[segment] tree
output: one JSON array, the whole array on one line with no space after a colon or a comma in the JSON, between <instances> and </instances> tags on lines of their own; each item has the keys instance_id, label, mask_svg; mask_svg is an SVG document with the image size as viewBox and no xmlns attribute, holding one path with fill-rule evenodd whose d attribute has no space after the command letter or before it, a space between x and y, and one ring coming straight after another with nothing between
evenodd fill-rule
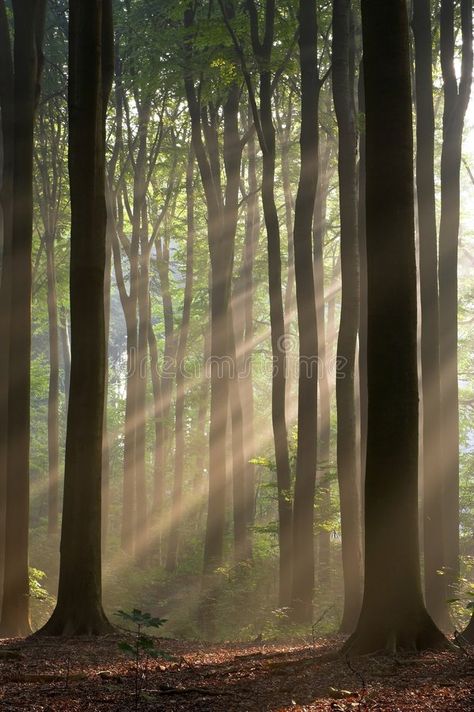
<instances>
[{"instance_id":1,"label":"tree","mask_svg":"<svg viewBox=\"0 0 474 712\"><path fill-rule=\"evenodd\" d=\"M354 92L355 84L354 28L350 0L334 0L333 9L332 79L334 105L338 127L338 143L339 203L341 230L341 275L342 279L341 316L337 349L337 357L343 371L336 378L337 424L337 467L340 498L343 570L344 584L344 607L341 632L353 632L361 604L362 564L360 471L357 454L357 423L355 381L356 347L359 317L359 265L357 205L357 129Z\"/></svg>"},{"instance_id":2,"label":"tree","mask_svg":"<svg viewBox=\"0 0 474 712\"><path fill-rule=\"evenodd\" d=\"M416 181L418 206L420 299L421 303L421 350L423 417L422 441L423 445L423 524L424 578L427 609L439 625L446 625L448 592L445 585L445 577L440 575L445 562L444 547L442 451L439 328L438 266L434 163L435 135L435 121L433 99L431 13L429 0L415 0L413 7L413 28L415 47L416 146Z\"/></svg>"},{"instance_id":3,"label":"tree","mask_svg":"<svg viewBox=\"0 0 474 712\"><path fill-rule=\"evenodd\" d=\"M71 376L67 428L63 514L61 536L59 583L57 604L51 618L40 632L50 635L76 635L105 633L111 628L102 609L101 594L101 480L103 416L105 393L105 353L104 279L106 260L105 134L105 116L113 74L113 24L111 3L97 0L71 0L69 19L69 79L68 102L69 124L69 165L71 208L71 256L70 279L71 323Z\"/></svg>"},{"instance_id":4,"label":"tree","mask_svg":"<svg viewBox=\"0 0 474 712\"><path fill-rule=\"evenodd\" d=\"M272 378L272 402L271 407L278 499L279 581L279 602L281 606L289 606L291 602L292 560L292 513L291 492L292 488L286 416L286 376L285 321L282 288L279 217L275 197L276 136L272 113L272 95L274 86L271 66L275 21L275 0L266 0L263 15L263 37L260 41L260 26L258 9L254 0L250 0L247 5L252 51L258 70L258 104L242 45L230 23L225 22L237 53L248 92L252 115L262 155L262 203L267 239L268 280L270 308L270 328L273 365Z\"/></svg>"},{"instance_id":5,"label":"tree","mask_svg":"<svg viewBox=\"0 0 474 712\"><path fill-rule=\"evenodd\" d=\"M0 339L4 346L0 351L0 554L0 589L3 595L3 585L5 542L6 493L7 471L7 429L8 407L8 377L9 337L11 308L10 303L10 285L11 273L10 261L12 233L13 179L13 146L14 126L13 103L13 72L10 37L6 7L2 0L0 7L0 107L1 126L0 197L1 274L0 291Z\"/></svg>"},{"instance_id":6,"label":"tree","mask_svg":"<svg viewBox=\"0 0 474 712\"><path fill-rule=\"evenodd\" d=\"M196 8L188 7L184 14L185 40L185 73L184 82L192 129L192 143L201 177L208 217L208 240L211 269L210 289L211 293L211 362L210 366L211 393L209 444L209 489L208 512L204 553L204 573L209 574L222 564L225 520L226 462L226 435L229 398L229 372L232 356L230 349L230 300L235 238L238 216L238 201L241 159L243 146L239 133L238 115L239 103L239 87L234 80L227 82L222 101L223 125L223 162L226 181L225 186L221 185L221 164L219 152L218 102L210 101L204 106L201 100L203 85L202 76L197 87L193 67L196 60L193 42L196 23ZM239 520L234 517L235 551L246 551L247 526L238 527ZM233 478L234 498L241 508L245 506L244 481L238 482L237 476ZM232 13L232 6L224 12Z\"/></svg>"},{"instance_id":7,"label":"tree","mask_svg":"<svg viewBox=\"0 0 474 712\"><path fill-rule=\"evenodd\" d=\"M31 296L32 274L31 265L33 214L33 138L35 111L38 102L42 64L42 42L45 7L44 0L29 0L29 3L13 1L14 46L13 51L13 181L12 232L10 262L12 278L10 284L10 303L16 310L9 322L8 420L5 542L4 591L0 629L4 635L22 635L29 632L29 581L28 558L29 492L31 310Z\"/></svg>"},{"instance_id":8,"label":"tree","mask_svg":"<svg viewBox=\"0 0 474 712\"><path fill-rule=\"evenodd\" d=\"M193 284L193 254L195 235L194 196L194 159L192 150L190 150L188 159L186 179L187 223L186 258L186 268L182 316L178 342L176 362L176 396L175 419L175 455L172 512L168 542L166 565L167 571L174 571L177 564L178 547L183 516L183 486L185 441L184 426L184 412L186 388L185 371L185 359L191 312Z\"/></svg>"},{"instance_id":9,"label":"tree","mask_svg":"<svg viewBox=\"0 0 474 712\"><path fill-rule=\"evenodd\" d=\"M444 105L443 114L443 140L441 160L441 212L439 232L439 304L441 396L442 464L445 486L443 491L446 548L445 561L447 584L453 586L459 574L459 432L457 359L458 319L458 279L457 274L460 209L460 173L463 125L471 90L473 63L472 32L472 0L460 0L460 12L462 43L461 76L458 84L455 62L455 0L442 0L440 8L440 53L443 82Z\"/></svg>"},{"instance_id":10,"label":"tree","mask_svg":"<svg viewBox=\"0 0 474 712\"><path fill-rule=\"evenodd\" d=\"M368 431L365 497L365 582L362 609L356 629L344 647L348 653L370 652L382 649L422 649L442 644L445 639L427 613L422 597L418 537L418 414L416 273L414 231L413 149L407 6L404 0L362 0L362 13L367 151L366 155L368 294Z\"/></svg>"},{"instance_id":11,"label":"tree","mask_svg":"<svg viewBox=\"0 0 474 712\"><path fill-rule=\"evenodd\" d=\"M315 2L300 1L298 15L301 88L300 175L295 205L294 234L294 250L295 276L299 339L298 424L298 435L293 515L293 557L292 608L295 619L304 622L311 622L314 579L314 504L317 457L317 402L318 366L317 362L318 346L313 266L312 227L318 175L318 106L320 83L317 53L317 41L318 33Z\"/></svg>"},{"instance_id":12,"label":"tree","mask_svg":"<svg viewBox=\"0 0 474 712\"><path fill-rule=\"evenodd\" d=\"M60 227L59 223L64 189L64 166L65 142L63 134L61 107L62 98L57 98L49 103L40 107L38 114L37 146L35 152L35 164L37 171L36 192L40 210L43 230L42 243L46 258L46 272L50 370L49 375L48 402L48 534L53 536L58 532L59 518L59 317L56 266L56 243Z\"/></svg>"}]
</instances>

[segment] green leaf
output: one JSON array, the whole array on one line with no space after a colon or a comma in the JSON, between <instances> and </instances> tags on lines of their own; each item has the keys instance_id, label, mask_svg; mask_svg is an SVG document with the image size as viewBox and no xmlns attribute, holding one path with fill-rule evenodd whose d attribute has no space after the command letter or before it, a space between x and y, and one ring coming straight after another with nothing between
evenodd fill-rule
<instances>
[{"instance_id":1,"label":"green leaf","mask_svg":"<svg viewBox=\"0 0 474 712\"><path fill-rule=\"evenodd\" d=\"M154 648L154 643L153 639L148 636L140 636L137 641L139 646L143 649L145 650L149 650Z\"/></svg>"},{"instance_id":2,"label":"green leaf","mask_svg":"<svg viewBox=\"0 0 474 712\"><path fill-rule=\"evenodd\" d=\"M136 654L136 650L133 646L128 643L124 641L122 641L118 643L118 648L123 652L134 655Z\"/></svg>"}]
</instances>

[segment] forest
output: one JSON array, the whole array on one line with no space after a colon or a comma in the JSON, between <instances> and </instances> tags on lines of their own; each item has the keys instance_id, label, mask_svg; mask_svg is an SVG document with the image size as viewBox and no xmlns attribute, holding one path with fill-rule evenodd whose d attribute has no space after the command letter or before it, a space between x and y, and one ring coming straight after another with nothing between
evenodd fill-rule
<instances>
[{"instance_id":1,"label":"forest","mask_svg":"<svg viewBox=\"0 0 474 712\"><path fill-rule=\"evenodd\" d=\"M474 104L470 102L473 68L473 1L465 0L0 0L0 705L7 710L179 710L453 712L474 709Z\"/></svg>"}]
</instances>

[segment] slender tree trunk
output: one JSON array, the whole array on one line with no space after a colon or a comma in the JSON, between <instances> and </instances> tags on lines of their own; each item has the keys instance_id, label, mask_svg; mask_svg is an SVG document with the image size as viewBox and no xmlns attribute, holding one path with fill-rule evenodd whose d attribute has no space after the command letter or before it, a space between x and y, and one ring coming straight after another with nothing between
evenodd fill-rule
<instances>
[{"instance_id":1,"label":"slender tree trunk","mask_svg":"<svg viewBox=\"0 0 474 712\"><path fill-rule=\"evenodd\" d=\"M136 313L131 304L128 304L126 321L127 327L126 333L127 339L127 371L124 434L124 449L122 495L121 540L122 549L129 554L133 554L135 550L136 516L136 481L135 472L136 432L135 428L137 416L136 397L136 384L138 373L138 327Z\"/></svg>"},{"instance_id":2,"label":"slender tree trunk","mask_svg":"<svg viewBox=\"0 0 474 712\"><path fill-rule=\"evenodd\" d=\"M66 310L63 307L60 312L60 326L61 346L63 366L64 389L65 405L65 411L67 415L69 395L70 379L71 359L70 342L68 318Z\"/></svg>"},{"instance_id":3,"label":"slender tree trunk","mask_svg":"<svg viewBox=\"0 0 474 712\"><path fill-rule=\"evenodd\" d=\"M415 46L416 131L417 142L416 165L416 179L418 210L419 242L419 268L421 311L421 350L423 417L422 441L423 445L423 525L425 594L427 609L437 623L444 628L448 620L447 604L448 592L445 583L445 577L440 575L444 565L444 546L442 452L439 329L438 263L434 167L435 122L433 99L431 5L429 0L413 0L413 27Z\"/></svg>"},{"instance_id":4,"label":"slender tree trunk","mask_svg":"<svg viewBox=\"0 0 474 712\"><path fill-rule=\"evenodd\" d=\"M275 0L265 0L265 29L263 40L259 39L258 11L255 2L251 0L249 4L249 13L253 52L259 64L259 95L260 109L258 110L249 75L245 67L243 68L258 137L263 156L262 167L262 204L267 237L268 278L269 290L271 342L273 362L272 383L272 420L278 497L279 583L279 605L286 607L291 603L292 559L292 527L291 476L286 418L286 354L285 323L281 273L280 228L274 193L276 152L275 131L272 112L272 79L270 69L274 32Z\"/></svg>"},{"instance_id":5,"label":"slender tree trunk","mask_svg":"<svg viewBox=\"0 0 474 712\"><path fill-rule=\"evenodd\" d=\"M355 372L356 353L359 313L359 259L357 225L357 133L354 92L355 79L353 25L351 13L351 0L334 0L333 7L332 81L334 103L338 128L338 162L341 233L341 275L342 279L341 316L337 348L338 373L336 377L337 429L337 467L340 499L343 573L344 581L344 607L341 625L341 632L351 633L355 627L360 610L362 591L361 499L357 445L357 426Z\"/></svg>"},{"instance_id":6,"label":"slender tree trunk","mask_svg":"<svg viewBox=\"0 0 474 712\"><path fill-rule=\"evenodd\" d=\"M186 180L187 220L186 268L183 310L178 342L176 364L176 394L175 417L175 452L172 515L168 543L166 563L166 568L170 573L176 569L180 536L183 518L183 491L185 435L184 426L184 411L186 390L185 367L185 359L191 312L193 284L194 254L195 226L194 207L194 157L191 149L188 160Z\"/></svg>"},{"instance_id":7,"label":"slender tree trunk","mask_svg":"<svg viewBox=\"0 0 474 712\"><path fill-rule=\"evenodd\" d=\"M252 359L254 335L254 280L253 276L256 251L259 238L260 223L259 204L259 186L257 177L256 150L254 134L252 133L247 143L249 199L247 209L245 232L244 258L242 274L243 293L244 331L242 347L242 356L243 362L240 369L243 373L240 383L243 396L244 422L245 474L245 487L247 522L251 527L254 523L255 511L255 466L250 460L255 457L254 418L254 402L252 364Z\"/></svg>"},{"instance_id":8,"label":"slender tree trunk","mask_svg":"<svg viewBox=\"0 0 474 712\"><path fill-rule=\"evenodd\" d=\"M48 471L49 475L48 488L48 535L55 535L58 529L59 509L59 414L58 410L59 404L59 351L57 294L56 281L54 239L51 235L46 235L47 291L50 366L48 400L48 458L49 464Z\"/></svg>"},{"instance_id":9,"label":"slender tree trunk","mask_svg":"<svg viewBox=\"0 0 474 712\"><path fill-rule=\"evenodd\" d=\"M136 242L138 251L136 276L137 280L136 294L138 319L137 326L137 346L135 406L135 494L136 508L134 537L138 555L143 555L147 539L147 508L146 485L146 395L148 348L149 300L149 274L150 252L148 245L147 222L146 217L147 161L148 147L147 136L151 109L149 101L140 102L138 137L139 145L134 174L132 235L132 245Z\"/></svg>"},{"instance_id":10,"label":"slender tree trunk","mask_svg":"<svg viewBox=\"0 0 474 712\"><path fill-rule=\"evenodd\" d=\"M111 215L108 209L106 240L106 260L104 278L104 307L105 329L106 359L106 376L104 406L103 435L102 462L102 510L101 514L102 528L102 553L106 552L105 551L108 539L110 500L110 440L108 428L108 399L109 377L109 348L110 326L110 320L111 272L112 250Z\"/></svg>"},{"instance_id":11,"label":"slender tree trunk","mask_svg":"<svg viewBox=\"0 0 474 712\"><path fill-rule=\"evenodd\" d=\"M362 0L362 13L366 108L367 168L368 340L368 434L365 491L365 584L362 608L356 630L344 647L347 653L364 653L384 649L422 649L442 644L444 639L425 609L421 585L418 534L418 387L417 364L417 311L413 177L413 150L408 20L406 0Z\"/></svg>"},{"instance_id":12,"label":"slender tree trunk","mask_svg":"<svg viewBox=\"0 0 474 712\"><path fill-rule=\"evenodd\" d=\"M293 561L292 604L294 619L303 622L312 622L314 575L314 506L317 460L317 396L318 374L318 346L314 284L312 244L312 225L318 175L318 105L320 88L317 55L317 33L316 4L301 0L299 7L299 40L301 83L301 131L300 135L301 169L295 207L294 245L296 293L299 335L298 433L293 519Z\"/></svg>"},{"instance_id":13,"label":"slender tree trunk","mask_svg":"<svg viewBox=\"0 0 474 712\"><path fill-rule=\"evenodd\" d=\"M313 246L315 293L318 339L319 385L318 456L317 485L320 491L320 507L318 513L320 521L324 522L330 515L330 460L331 430L330 426L331 404L331 390L329 380L329 367L331 359L328 346L329 317L332 311L328 313L328 330L325 324L324 252L323 247L326 230L326 218L330 176L329 164L331 151L329 139L320 142L319 170L317 191L314 209L313 232ZM331 578L330 555L330 533L324 524L319 529L317 537L318 560L317 575L320 586L328 590Z\"/></svg>"},{"instance_id":14,"label":"slender tree trunk","mask_svg":"<svg viewBox=\"0 0 474 712\"><path fill-rule=\"evenodd\" d=\"M111 3L95 0L71 0L69 19L69 168L71 192L71 256L70 283L72 342L71 384L66 443L65 475L58 599L53 615L41 632L51 635L88 635L108 632L111 628L102 609L101 594L101 482L103 421L106 364L104 298L104 277L106 257L105 144L105 114L113 73L113 36Z\"/></svg>"},{"instance_id":15,"label":"slender tree trunk","mask_svg":"<svg viewBox=\"0 0 474 712\"><path fill-rule=\"evenodd\" d=\"M199 401L197 417L197 432L194 482L194 491L197 497L195 509L196 513L196 526L199 531L204 513L204 489L205 483L204 474L207 446L206 448L207 439L205 435L207 415L209 403L209 390L206 372L209 356L209 329L205 327L204 334L203 362L203 373L202 380L199 390Z\"/></svg>"},{"instance_id":16,"label":"slender tree trunk","mask_svg":"<svg viewBox=\"0 0 474 712\"><path fill-rule=\"evenodd\" d=\"M439 301L441 397L442 466L445 485L443 495L445 531L445 579L447 587L455 585L459 574L459 429L457 347L458 327L458 243L460 212L460 174L463 124L470 96L473 66L472 43L472 0L460 0L462 47L461 77L458 85L455 67L455 0L442 0L440 15L440 46L444 101L443 124L443 140L441 160L441 215L439 233Z\"/></svg>"},{"instance_id":17,"label":"slender tree trunk","mask_svg":"<svg viewBox=\"0 0 474 712\"><path fill-rule=\"evenodd\" d=\"M211 574L222 564L226 513L226 482L227 476L226 447L229 389L229 371L231 367L229 356L229 312L235 235L238 215L238 195L240 180L241 146L238 131L238 87L234 84L229 87L224 107L224 162L226 182L224 192L221 185L216 109L212 106L203 107L196 92L192 71L193 42L189 41L186 47L188 64L185 73L185 87L192 128L192 143L200 173L205 196L208 216L208 238L211 267L211 318L210 322L211 358L210 368L211 390L209 444L209 486L208 509L203 561L204 574ZM184 26L189 29L193 26L194 16L192 8L188 8L184 15Z\"/></svg>"},{"instance_id":18,"label":"slender tree trunk","mask_svg":"<svg viewBox=\"0 0 474 712\"><path fill-rule=\"evenodd\" d=\"M165 431L162 414L163 410L161 380L159 370L158 348L155 334L152 325L150 312L149 316L148 345L150 356L150 368L153 397L153 416L155 435L153 474L153 503L152 507L153 527L156 531L154 535L158 552L161 560L161 538L163 521L162 521L164 498L164 469ZM148 308L151 312L151 304Z\"/></svg>"},{"instance_id":19,"label":"slender tree trunk","mask_svg":"<svg viewBox=\"0 0 474 712\"><path fill-rule=\"evenodd\" d=\"M4 593L2 604L1 629L2 635L13 636L29 633L29 581L28 558L30 408L31 298L32 277L31 258L33 219L33 197L32 193L34 116L38 98L42 63L41 49L45 6L44 0L31 0L27 3L15 1L13 5L14 37L14 126L13 225L11 257L11 274L16 276L11 281L11 303L15 309L15 318L10 320L9 349L8 433L7 454Z\"/></svg>"}]
</instances>

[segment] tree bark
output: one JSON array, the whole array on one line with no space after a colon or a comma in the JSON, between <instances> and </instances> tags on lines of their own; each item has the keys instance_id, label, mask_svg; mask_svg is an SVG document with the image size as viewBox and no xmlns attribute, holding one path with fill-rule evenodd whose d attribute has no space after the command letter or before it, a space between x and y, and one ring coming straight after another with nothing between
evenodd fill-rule
<instances>
[{"instance_id":1,"label":"tree bark","mask_svg":"<svg viewBox=\"0 0 474 712\"><path fill-rule=\"evenodd\" d=\"M210 367L211 389L209 443L209 486L208 509L203 562L204 574L211 574L222 564L226 513L226 437L228 413L230 359L229 354L229 313L235 234L238 215L238 195L240 180L241 144L237 145L238 135L238 107L239 91L236 83L229 86L224 105L224 161L226 184L223 191L221 183L216 107L211 104L206 107L202 106L194 84L192 65L193 55L193 46L191 38L186 45L185 87L192 128L192 141L204 191L208 216L208 240L211 265L211 360ZM184 26L189 30L194 24L194 10L188 7L184 15Z\"/></svg>"},{"instance_id":2,"label":"tree bark","mask_svg":"<svg viewBox=\"0 0 474 712\"><path fill-rule=\"evenodd\" d=\"M9 351L8 424L5 542L4 591L0 630L5 636L20 636L29 632L29 580L28 557L30 408L31 298L32 278L31 261L33 214L32 177L33 173L33 135L35 111L39 94L42 59L41 49L45 6L44 0L31 0L27 3L13 2L14 42L13 60L14 66L13 214L11 261L11 274L15 276L11 281L11 304L15 306L15 318L10 320Z\"/></svg>"},{"instance_id":3,"label":"tree bark","mask_svg":"<svg viewBox=\"0 0 474 712\"><path fill-rule=\"evenodd\" d=\"M328 311L328 324L326 329L325 318L324 253L324 240L326 233L327 200L329 191L331 146L329 139L320 141L319 152L319 169L317 190L314 210L313 233L313 248L315 293L318 339L319 391L318 446L318 459L317 482L320 505L317 515L322 523L330 516L331 498L330 494L331 482L330 468L331 422L331 389L329 380L330 366L332 355L332 346L329 342L329 329L334 311L331 299ZM317 577L319 585L325 590L329 589L331 578L330 553L331 553L330 532L324 523L317 532Z\"/></svg>"},{"instance_id":4,"label":"tree bark","mask_svg":"<svg viewBox=\"0 0 474 712\"><path fill-rule=\"evenodd\" d=\"M438 262L434 166L435 136L435 121L433 99L431 5L429 0L414 0L412 21L415 49L415 80L417 152L416 157L416 180L418 211L419 245L419 269L421 312L421 354L423 417L422 423L423 463L423 536L425 601L429 612L438 625L445 627L449 619L447 609L448 592L444 576L440 575L444 565L444 544L442 454L439 323Z\"/></svg>"},{"instance_id":5,"label":"tree bark","mask_svg":"<svg viewBox=\"0 0 474 712\"><path fill-rule=\"evenodd\" d=\"M248 72L243 65L244 76L249 93L253 116L263 157L262 170L262 204L267 237L267 248L271 341L273 362L272 383L272 421L275 455L278 500L279 580L279 606L288 607L291 602L292 558L292 510L291 493L292 489L286 418L286 352L285 323L281 275L280 228L274 193L276 152L275 135L272 112L272 77L270 67L274 34L275 0L265 0L263 41L259 37L258 11L254 0L249 0L249 15L253 54L258 63L259 75L259 110L256 102Z\"/></svg>"},{"instance_id":6,"label":"tree bark","mask_svg":"<svg viewBox=\"0 0 474 712\"><path fill-rule=\"evenodd\" d=\"M195 230L194 203L194 160L192 150L189 151L186 179L187 223L186 258L186 268L182 317L178 340L176 363L176 394L175 417L175 452L172 513L168 542L166 564L166 570L172 572L176 569L180 536L183 518L183 489L184 467L185 434L184 429L184 411L186 390L185 367L185 359L189 329L193 291L194 250Z\"/></svg>"},{"instance_id":7,"label":"tree bark","mask_svg":"<svg viewBox=\"0 0 474 712\"><path fill-rule=\"evenodd\" d=\"M72 358L70 395L66 444L64 497L61 542L59 583L57 604L50 621L41 629L44 635L89 635L109 632L111 628L103 611L101 597L101 481L103 420L105 393L105 357L104 275L106 259L105 140L105 116L113 72L113 36L111 3L95 0L71 0L69 19L69 167L71 198L71 256L70 279Z\"/></svg>"},{"instance_id":8,"label":"tree bark","mask_svg":"<svg viewBox=\"0 0 474 712\"><path fill-rule=\"evenodd\" d=\"M459 431L457 353L458 319L458 279L457 274L460 209L460 174L463 124L470 96L473 66L472 43L472 0L460 0L462 44L461 77L458 85L455 68L455 0L442 0L440 14L440 50L444 100L443 123L443 140L441 160L441 214L439 232L439 302L441 393L441 421L444 488L443 494L445 530L445 580L448 587L455 586L459 573Z\"/></svg>"},{"instance_id":9,"label":"tree bark","mask_svg":"<svg viewBox=\"0 0 474 712\"><path fill-rule=\"evenodd\" d=\"M46 242L47 280L47 303L48 309L49 343L50 366L48 396L48 471L49 475L48 488L48 534L53 535L57 533L59 518L59 414L58 410L59 404L59 352L57 295L55 261L54 235L45 235Z\"/></svg>"},{"instance_id":10,"label":"tree bark","mask_svg":"<svg viewBox=\"0 0 474 712\"><path fill-rule=\"evenodd\" d=\"M13 69L9 28L5 5L3 0L0 3L0 132L1 149L0 210L1 263L0 300L0 341L3 345L0 351L0 600L3 595L3 586L5 542L6 491L7 471L7 430L8 408L9 344L11 306L11 259L14 157L13 155L14 119L13 94Z\"/></svg>"},{"instance_id":11,"label":"tree bark","mask_svg":"<svg viewBox=\"0 0 474 712\"><path fill-rule=\"evenodd\" d=\"M413 150L408 22L406 1L402 0L362 0L362 14L366 107L367 177L368 339L368 432L365 492L365 584L362 608L356 630L344 647L348 654L366 653L383 649L423 649L443 644L445 640L426 611L422 597L418 535L418 407L416 270L414 229Z\"/></svg>"},{"instance_id":12,"label":"tree bark","mask_svg":"<svg viewBox=\"0 0 474 712\"><path fill-rule=\"evenodd\" d=\"M333 9L332 77L333 95L338 131L338 159L341 248L341 314L337 347L336 399L337 407L337 467L340 502L342 546L342 559L344 583L344 609L340 628L341 632L350 633L354 630L360 610L362 594L362 563L361 498L357 444L357 421L355 377L356 349L359 320L359 260L357 218L357 133L354 90L355 80L353 21L351 10L351 0L334 0Z\"/></svg>"},{"instance_id":13,"label":"tree bark","mask_svg":"<svg viewBox=\"0 0 474 712\"><path fill-rule=\"evenodd\" d=\"M314 505L317 459L317 400L318 378L318 346L313 265L312 226L318 176L318 107L320 87L317 53L317 33L316 4L301 0L299 7L299 39L301 86L301 121L300 144L301 165L299 182L295 205L294 240L295 275L299 338L298 432L293 516L293 560L292 605L294 619L301 622L312 622L314 575Z\"/></svg>"}]
</instances>

